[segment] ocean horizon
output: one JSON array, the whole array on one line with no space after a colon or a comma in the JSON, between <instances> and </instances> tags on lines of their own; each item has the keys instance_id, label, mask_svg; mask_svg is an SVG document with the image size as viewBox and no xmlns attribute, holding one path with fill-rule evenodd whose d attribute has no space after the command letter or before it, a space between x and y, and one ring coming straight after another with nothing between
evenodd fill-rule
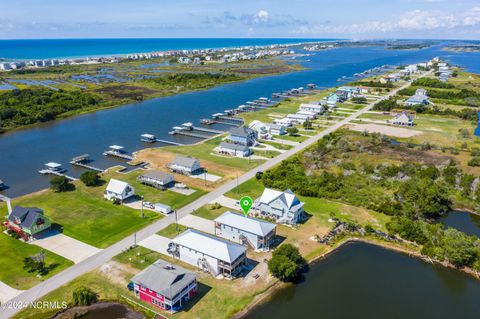
<instances>
[{"instance_id":1,"label":"ocean horizon","mask_svg":"<svg viewBox=\"0 0 480 319\"><path fill-rule=\"evenodd\" d=\"M79 39L26 39L0 40L0 59L7 61L38 59L56 59L90 57L107 56L122 56L135 53L145 53L158 51L198 49L232 47L256 45L289 44L303 42L323 42L339 40L340 39L316 38L89 38Z\"/></svg>"}]
</instances>

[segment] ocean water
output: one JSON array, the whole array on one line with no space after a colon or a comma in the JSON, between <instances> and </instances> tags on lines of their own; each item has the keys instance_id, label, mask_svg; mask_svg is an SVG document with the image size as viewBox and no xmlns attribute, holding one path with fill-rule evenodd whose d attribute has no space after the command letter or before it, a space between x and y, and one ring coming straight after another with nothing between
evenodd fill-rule
<instances>
[{"instance_id":1,"label":"ocean water","mask_svg":"<svg viewBox=\"0 0 480 319\"><path fill-rule=\"evenodd\" d=\"M60 163L69 170L68 175L78 176L83 170L71 167L68 163L72 157L87 153L94 161L93 165L104 169L120 162L101 155L111 145L116 144L124 146L130 152L152 146L143 144L140 140L140 135L144 133L154 134L159 138L188 144L197 140L167 134L172 127L189 121L199 126L199 120L226 109L234 108L250 100L276 92L313 83L321 87L333 87L341 84L336 80L343 76L351 76L356 73L387 64L396 65L420 62L439 56L472 72L480 72L477 54L452 54L446 51L440 46L414 51L400 51L386 50L381 47L343 48L318 52L312 55L292 60L305 66L307 70L272 76L262 77L243 82L224 85L207 90L153 99L74 117L0 135L0 179L4 180L9 187L3 194L13 197L39 190L49 186L49 178L38 173L45 163L52 161ZM221 130L229 127L213 127Z\"/></svg>"},{"instance_id":2,"label":"ocean water","mask_svg":"<svg viewBox=\"0 0 480 319\"><path fill-rule=\"evenodd\" d=\"M65 58L122 55L133 53L187 49L216 48L257 45L284 44L314 41L325 41L328 39L288 39L266 38L175 38L168 39L154 38L134 39L51 39L29 40L0 40L0 57L9 60L32 59Z\"/></svg>"}]
</instances>

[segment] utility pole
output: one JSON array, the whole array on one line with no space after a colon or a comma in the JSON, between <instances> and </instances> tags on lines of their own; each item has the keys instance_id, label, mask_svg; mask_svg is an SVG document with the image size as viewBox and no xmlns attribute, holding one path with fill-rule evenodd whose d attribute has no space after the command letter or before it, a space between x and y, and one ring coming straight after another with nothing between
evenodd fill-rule
<instances>
[{"instance_id":1,"label":"utility pole","mask_svg":"<svg viewBox=\"0 0 480 319\"><path fill-rule=\"evenodd\" d=\"M144 208L143 206L144 202L144 198L145 197L141 196L141 218L144 218Z\"/></svg>"},{"instance_id":2,"label":"utility pole","mask_svg":"<svg viewBox=\"0 0 480 319\"><path fill-rule=\"evenodd\" d=\"M206 170L208 169L204 169L204 178L205 188L207 185L207 181L206 176L208 171Z\"/></svg>"},{"instance_id":3,"label":"utility pole","mask_svg":"<svg viewBox=\"0 0 480 319\"><path fill-rule=\"evenodd\" d=\"M178 211L174 210L175 218L175 225L177 236L179 232L178 231L178 225L177 212Z\"/></svg>"}]
</instances>

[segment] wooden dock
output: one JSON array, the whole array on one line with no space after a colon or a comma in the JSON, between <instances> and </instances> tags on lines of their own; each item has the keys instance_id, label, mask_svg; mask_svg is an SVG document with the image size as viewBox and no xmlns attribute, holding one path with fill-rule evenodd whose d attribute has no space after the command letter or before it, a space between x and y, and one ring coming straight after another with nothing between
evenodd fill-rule
<instances>
[{"instance_id":1,"label":"wooden dock","mask_svg":"<svg viewBox=\"0 0 480 319\"><path fill-rule=\"evenodd\" d=\"M173 145L180 146L184 145L184 144L176 142L165 140L160 139L156 139L156 142L160 142L161 143Z\"/></svg>"},{"instance_id":2,"label":"wooden dock","mask_svg":"<svg viewBox=\"0 0 480 319\"><path fill-rule=\"evenodd\" d=\"M169 132L169 134L174 135L179 134L177 135L182 135L192 137L203 139L207 139L211 137L211 136L200 134L190 132L192 131L180 130L176 130Z\"/></svg>"},{"instance_id":3,"label":"wooden dock","mask_svg":"<svg viewBox=\"0 0 480 319\"><path fill-rule=\"evenodd\" d=\"M131 161L132 159L133 161L134 157L125 153L116 152L116 151L109 150L102 153L104 154L102 155L106 156L110 156L119 158Z\"/></svg>"},{"instance_id":4,"label":"wooden dock","mask_svg":"<svg viewBox=\"0 0 480 319\"><path fill-rule=\"evenodd\" d=\"M44 169L39 171L39 173L43 175L51 175L62 176L72 181L78 181L78 178L73 177L57 171L55 171L48 169Z\"/></svg>"},{"instance_id":5,"label":"wooden dock","mask_svg":"<svg viewBox=\"0 0 480 319\"><path fill-rule=\"evenodd\" d=\"M228 121L241 122L239 123L243 124L243 119L239 118L224 116L217 116L216 119L219 119Z\"/></svg>"},{"instance_id":6,"label":"wooden dock","mask_svg":"<svg viewBox=\"0 0 480 319\"><path fill-rule=\"evenodd\" d=\"M105 170L98 168L88 164L91 161L88 154L84 154L84 155L77 156L71 159L70 164L76 166L88 169L93 171L97 171L98 172L103 173Z\"/></svg>"},{"instance_id":7,"label":"wooden dock","mask_svg":"<svg viewBox=\"0 0 480 319\"><path fill-rule=\"evenodd\" d=\"M218 130L210 129L199 127L192 126L193 130L201 131L209 133L217 134L221 134L225 132Z\"/></svg>"}]
</instances>

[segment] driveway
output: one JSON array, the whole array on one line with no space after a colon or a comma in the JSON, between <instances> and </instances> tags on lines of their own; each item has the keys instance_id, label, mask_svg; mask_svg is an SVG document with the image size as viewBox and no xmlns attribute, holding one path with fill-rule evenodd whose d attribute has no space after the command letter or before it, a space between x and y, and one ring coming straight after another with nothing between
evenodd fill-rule
<instances>
[{"instance_id":1,"label":"driveway","mask_svg":"<svg viewBox=\"0 0 480 319\"><path fill-rule=\"evenodd\" d=\"M209 173L200 173L202 174L190 175L189 177L197 179L205 180L209 182L215 182L221 179L223 177L219 176Z\"/></svg>"},{"instance_id":2,"label":"driveway","mask_svg":"<svg viewBox=\"0 0 480 319\"><path fill-rule=\"evenodd\" d=\"M237 200L221 195L214 200L210 202L210 204L214 204L217 203L223 206L234 210L239 210L241 209L239 205L235 202L237 202Z\"/></svg>"},{"instance_id":3,"label":"driveway","mask_svg":"<svg viewBox=\"0 0 480 319\"><path fill-rule=\"evenodd\" d=\"M211 220L192 215L187 215L179 220L178 223L189 228L193 228L210 234L214 234L214 222Z\"/></svg>"},{"instance_id":4,"label":"driveway","mask_svg":"<svg viewBox=\"0 0 480 319\"><path fill-rule=\"evenodd\" d=\"M0 304L2 304L22 293L22 290L18 290L11 287L0 281Z\"/></svg>"},{"instance_id":5,"label":"driveway","mask_svg":"<svg viewBox=\"0 0 480 319\"><path fill-rule=\"evenodd\" d=\"M167 251L168 245L171 241L171 239L166 237L161 236L156 234L154 234L139 242L138 245L144 247L162 254L168 255Z\"/></svg>"},{"instance_id":6,"label":"driveway","mask_svg":"<svg viewBox=\"0 0 480 319\"><path fill-rule=\"evenodd\" d=\"M32 244L53 252L61 256L74 262L74 263L78 263L96 254L102 250L92 246L72 238L63 234L57 234L55 235L33 241Z\"/></svg>"}]
</instances>

